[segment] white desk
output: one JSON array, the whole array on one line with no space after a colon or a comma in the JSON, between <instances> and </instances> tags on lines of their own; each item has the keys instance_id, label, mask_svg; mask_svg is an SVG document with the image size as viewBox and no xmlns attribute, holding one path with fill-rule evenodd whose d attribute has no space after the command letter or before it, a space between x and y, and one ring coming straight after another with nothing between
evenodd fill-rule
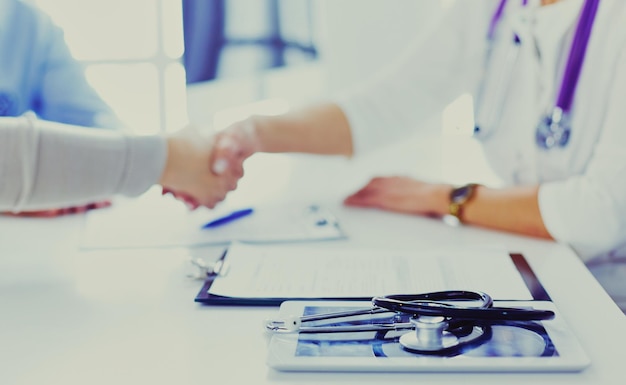
<instances>
[{"instance_id":1,"label":"white desk","mask_svg":"<svg viewBox=\"0 0 626 385\"><path fill-rule=\"evenodd\" d=\"M626 344L626 319L569 248L552 243L471 228L450 228L435 220L368 210L346 208L340 204L343 196L361 185L371 174L404 173L401 168L387 169L376 159L368 166L373 172L357 173L348 162L340 159L324 159L314 162L305 157L274 156L254 164L237 192L229 200L249 200L313 199L332 207L350 236L348 240L310 245L318 248L344 246L389 246L420 248L443 242L467 245L486 243L505 245L509 250L523 252L592 360L591 367L577 374L436 374L280 373L265 366L266 338L262 331L262 320L274 315L277 308L203 307L192 302L201 283L185 279L186 257L191 253L215 259L223 248L211 247L193 249L129 250L78 252L77 246L84 217L78 216L50 219L0 218L0 385L32 384L268 384L300 383L353 384L477 383L486 384L597 384L624 383L622 349ZM263 164L276 177L272 186L263 182L258 169ZM246 195L245 190L253 186L255 195Z\"/></svg>"}]
</instances>

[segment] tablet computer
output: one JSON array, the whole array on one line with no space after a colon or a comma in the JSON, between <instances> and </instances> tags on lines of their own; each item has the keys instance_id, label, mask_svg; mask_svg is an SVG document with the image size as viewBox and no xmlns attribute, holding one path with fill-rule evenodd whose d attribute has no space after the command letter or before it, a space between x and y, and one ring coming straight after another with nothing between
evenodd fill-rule
<instances>
[{"instance_id":1,"label":"tablet computer","mask_svg":"<svg viewBox=\"0 0 626 385\"><path fill-rule=\"evenodd\" d=\"M580 371L589 365L590 361L572 332L551 301L495 301L494 306L543 309L555 311L555 318L547 321L502 322L489 326L488 338L483 338L474 345L470 344L459 351L448 351L445 355L413 353L404 349L398 341L404 333L416 333L412 330L385 332L366 332L298 334L273 334L270 340L267 363L270 367L282 371L332 371L387 372L557 372ZM282 319L297 316L369 308L370 302L321 301L287 301L282 304L276 319ZM351 325L372 323L372 316L360 316L347 321L335 320L333 325ZM377 318L377 323L399 321L395 313L385 313L388 320Z\"/></svg>"}]
</instances>

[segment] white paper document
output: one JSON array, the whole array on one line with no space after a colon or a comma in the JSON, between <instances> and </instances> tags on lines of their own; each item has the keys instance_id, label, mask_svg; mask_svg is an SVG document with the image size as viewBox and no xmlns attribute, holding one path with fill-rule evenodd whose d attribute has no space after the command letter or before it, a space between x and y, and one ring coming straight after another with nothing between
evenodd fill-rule
<instances>
[{"instance_id":1,"label":"white paper document","mask_svg":"<svg viewBox=\"0 0 626 385\"><path fill-rule=\"evenodd\" d=\"M238 208L200 209L190 212L181 202L157 202L153 200L125 202L110 208L91 211L87 215L83 233L81 248L88 249L158 247L177 247L227 244L234 241L260 243L327 240L344 238L344 234L335 218L328 210L316 205L270 205L252 208L254 213L220 226L206 229L201 227L210 221L228 214Z\"/></svg>"},{"instance_id":2,"label":"white paper document","mask_svg":"<svg viewBox=\"0 0 626 385\"><path fill-rule=\"evenodd\" d=\"M366 297L395 294L411 294L447 290L469 290L486 292L495 299L531 300L532 296L521 275L507 252L494 249L456 249L421 251L374 249L355 250L299 247L280 247L234 244L229 249L225 260L223 273L215 279L209 290L209 294L239 298L311 298Z\"/></svg>"}]
</instances>

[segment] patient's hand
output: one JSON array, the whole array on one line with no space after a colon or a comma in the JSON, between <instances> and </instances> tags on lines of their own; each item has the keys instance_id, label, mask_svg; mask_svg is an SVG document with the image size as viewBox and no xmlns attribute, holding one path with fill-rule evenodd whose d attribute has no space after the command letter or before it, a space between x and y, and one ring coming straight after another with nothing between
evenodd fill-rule
<instances>
[{"instance_id":1,"label":"patient's hand","mask_svg":"<svg viewBox=\"0 0 626 385\"><path fill-rule=\"evenodd\" d=\"M187 204L191 210L201 206L212 208L225 198L226 194L237 187L237 183L242 173L228 169L218 176L211 172L211 157L214 146L214 138L202 135L195 129L189 127L167 137L168 153L166 165L160 180L164 195L170 193Z\"/></svg>"}]
</instances>

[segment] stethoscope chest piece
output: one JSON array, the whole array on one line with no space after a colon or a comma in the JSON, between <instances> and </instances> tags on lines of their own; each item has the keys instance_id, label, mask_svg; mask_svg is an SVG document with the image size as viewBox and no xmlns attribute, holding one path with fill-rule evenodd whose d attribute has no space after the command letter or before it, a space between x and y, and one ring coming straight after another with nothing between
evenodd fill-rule
<instances>
[{"instance_id":1,"label":"stethoscope chest piece","mask_svg":"<svg viewBox=\"0 0 626 385\"><path fill-rule=\"evenodd\" d=\"M409 319L410 323L414 326L415 330L400 336L399 342L403 349L413 353L432 354L440 354L447 351L454 351L467 344L478 341L485 333L484 329L477 326L470 327L471 330L461 335L456 335L448 331L449 324L445 317L437 316L416 316Z\"/></svg>"},{"instance_id":2,"label":"stethoscope chest piece","mask_svg":"<svg viewBox=\"0 0 626 385\"><path fill-rule=\"evenodd\" d=\"M571 132L569 118L567 114L559 107L555 107L553 112L540 121L536 131L536 142L538 147L544 149L550 149L556 147L556 146L563 147L568 143Z\"/></svg>"},{"instance_id":3,"label":"stethoscope chest piece","mask_svg":"<svg viewBox=\"0 0 626 385\"><path fill-rule=\"evenodd\" d=\"M415 328L414 332L410 332L405 334L400 337L399 341L402 347L413 352L433 352L442 350L452 348L458 344L458 338L454 335L446 331L448 324L444 317L438 316L415 316L410 319L410 322Z\"/></svg>"}]
</instances>

